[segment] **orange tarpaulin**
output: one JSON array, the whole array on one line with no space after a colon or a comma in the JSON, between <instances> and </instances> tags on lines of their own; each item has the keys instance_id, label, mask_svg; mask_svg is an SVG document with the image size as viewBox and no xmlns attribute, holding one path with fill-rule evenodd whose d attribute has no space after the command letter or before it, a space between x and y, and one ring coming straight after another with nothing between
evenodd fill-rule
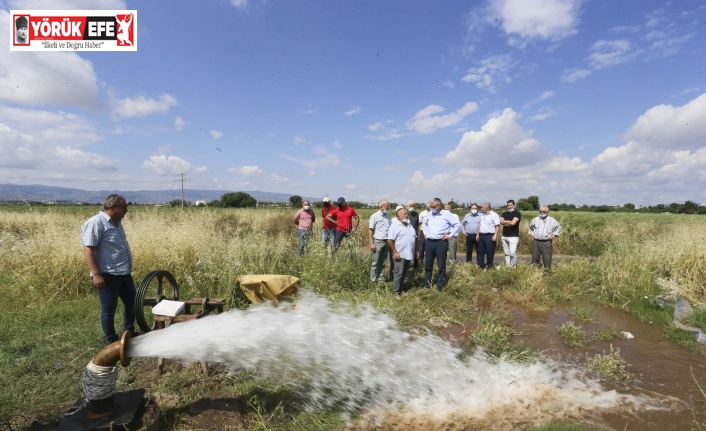
<instances>
[{"instance_id":1,"label":"orange tarpaulin","mask_svg":"<svg viewBox=\"0 0 706 431\"><path fill-rule=\"evenodd\" d=\"M295 294L297 290L296 284L300 278L288 275L242 275L237 280L240 288L246 296L249 299L254 303L258 303L264 300L269 300L277 303L282 300L287 296Z\"/></svg>"}]
</instances>

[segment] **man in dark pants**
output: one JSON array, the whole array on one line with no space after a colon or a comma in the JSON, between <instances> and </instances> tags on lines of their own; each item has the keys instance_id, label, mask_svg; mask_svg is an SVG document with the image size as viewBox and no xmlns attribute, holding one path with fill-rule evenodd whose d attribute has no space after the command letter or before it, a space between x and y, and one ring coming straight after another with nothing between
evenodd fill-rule
<instances>
[{"instance_id":1,"label":"man in dark pants","mask_svg":"<svg viewBox=\"0 0 706 431\"><path fill-rule=\"evenodd\" d=\"M478 212L478 207L476 203L471 203L469 214L466 214L461 222L463 228L462 230L465 237L466 251L466 263L472 263L472 255L477 246L477 242L476 237L480 223L481 218Z\"/></svg>"},{"instance_id":2,"label":"man in dark pants","mask_svg":"<svg viewBox=\"0 0 706 431\"><path fill-rule=\"evenodd\" d=\"M426 237L425 244L425 277L424 288L431 288L434 259L436 260L438 268L437 282L436 284L438 293L442 291L446 269L446 264L448 248L448 238L453 235L457 235L461 228L460 223L454 219L449 211L443 210L442 204L440 198L435 198L430 204L431 211L425 221L424 232Z\"/></svg>"},{"instance_id":3,"label":"man in dark pants","mask_svg":"<svg viewBox=\"0 0 706 431\"><path fill-rule=\"evenodd\" d=\"M123 317L123 331L135 332L134 327L135 314L134 307L136 292L134 281L131 276L132 256L121 221L128 211L128 206L124 197L116 194L111 194L105 200L103 210L85 222L81 229L81 235L84 253L84 258L90 271L93 286L97 289L101 306L100 320L107 345L121 338L116 332L114 324L114 318L118 303L118 299L122 300L124 306Z\"/></svg>"},{"instance_id":4,"label":"man in dark pants","mask_svg":"<svg viewBox=\"0 0 706 431\"><path fill-rule=\"evenodd\" d=\"M476 238L478 242L477 247L477 261L480 268L493 269L493 263L500 223L500 219L497 213L493 212L489 202L482 205L482 214L479 229Z\"/></svg>"}]
</instances>

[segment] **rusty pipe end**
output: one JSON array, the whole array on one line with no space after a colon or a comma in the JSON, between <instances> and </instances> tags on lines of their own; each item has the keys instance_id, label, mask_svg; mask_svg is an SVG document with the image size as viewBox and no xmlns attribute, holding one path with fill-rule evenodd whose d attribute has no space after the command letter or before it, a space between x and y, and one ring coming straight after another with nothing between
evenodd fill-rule
<instances>
[{"instance_id":1,"label":"rusty pipe end","mask_svg":"<svg viewBox=\"0 0 706 431\"><path fill-rule=\"evenodd\" d=\"M132 331L125 331L122 335L121 339L108 345L100 351L97 354L92 361L94 365L106 367L114 367L119 361L123 367L127 367L131 363L131 358L126 354L129 347L129 341L132 337Z\"/></svg>"}]
</instances>

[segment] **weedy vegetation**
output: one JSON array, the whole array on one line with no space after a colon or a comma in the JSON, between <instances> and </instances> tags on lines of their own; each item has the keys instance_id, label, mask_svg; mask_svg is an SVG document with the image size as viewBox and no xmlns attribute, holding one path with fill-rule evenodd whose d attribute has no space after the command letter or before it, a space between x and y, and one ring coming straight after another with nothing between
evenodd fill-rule
<instances>
[{"instance_id":1,"label":"weedy vegetation","mask_svg":"<svg viewBox=\"0 0 706 431\"><path fill-rule=\"evenodd\" d=\"M597 303L623 309L642 320L661 326L666 337L700 354L706 353L690 334L672 327L672 308L655 304L655 297L684 298L697 308L706 302L706 218L688 215L667 217L650 214L611 214L554 212L565 232L554 243L555 255L572 256L547 275L525 264L511 270L482 271L474 265L450 264L444 294L415 289L400 302L392 297L389 286L375 286L368 282L369 260L365 223L372 210L359 211L363 222L351 241L333 256L319 244L320 229L303 259L296 254L297 239L290 209L179 208L132 206L123 223L134 255L133 276L138 284L151 270L168 270L177 278L181 297L226 298L229 308L245 308L250 303L236 287L236 277L245 274L290 274L301 278L303 287L336 302L371 305L392 315L403 329L441 331L444 325L467 324L475 319L478 325L465 339L464 349L470 353L479 347L492 356L530 362L536 353L516 342L509 306L516 304L543 311L557 304L573 307L573 320L591 321L586 303ZM0 382L0 423L13 421L14 430L38 421L51 429L69 405L82 396L80 381L86 363L103 347L98 315L98 303L83 259L79 230L82 223L100 209L96 206L58 207L0 206ZM346 421L339 412L298 410L281 382L254 381L248 376L217 373L206 378L186 368L148 379L129 369L118 378L121 388L146 387L161 405L163 430L190 430L188 405L198 399L225 397L234 401L250 429L287 430L341 430ZM612 347L609 353L586 358L587 365L608 379L626 383L630 378L626 363ZM559 329L571 343L585 342L585 333L572 322ZM581 425L550 424L533 430L585 430ZM706 311L692 314L690 322L706 331ZM618 336L613 328L592 335L596 340L609 340ZM421 287L423 271L413 273L412 287ZM529 255L529 241L520 240L519 254ZM459 256L464 254L464 241L459 241ZM526 233L527 221L523 220L519 230Z\"/></svg>"}]
</instances>

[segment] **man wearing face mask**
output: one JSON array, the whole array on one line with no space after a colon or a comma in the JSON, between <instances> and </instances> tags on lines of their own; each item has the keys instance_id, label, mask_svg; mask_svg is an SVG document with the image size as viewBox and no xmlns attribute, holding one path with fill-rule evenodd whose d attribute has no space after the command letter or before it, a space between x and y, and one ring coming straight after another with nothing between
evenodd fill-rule
<instances>
[{"instance_id":1,"label":"man wearing face mask","mask_svg":"<svg viewBox=\"0 0 706 431\"><path fill-rule=\"evenodd\" d=\"M480 268L493 269L493 265L496 248L496 244L500 223L499 216L493 211L490 203L487 202L482 205L482 211L479 229L476 236L477 244L477 260Z\"/></svg>"},{"instance_id":2,"label":"man wearing face mask","mask_svg":"<svg viewBox=\"0 0 706 431\"><path fill-rule=\"evenodd\" d=\"M415 202L410 200L407 204L407 208L409 220L409 225L414 229L415 233L415 238L418 231L420 222L420 217L419 213L415 210ZM413 262L413 268L418 268L418 245L415 241L414 257Z\"/></svg>"},{"instance_id":3,"label":"man wearing face mask","mask_svg":"<svg viewBox=\"0 0 706 431\"><path fill-rule=\"evenodd\" d=\"M521 213L515 209L515 200L507 200L507 211L503 212L500 218L500 223L503 227L502 236L502 242L504 253L506 266L514 267L517 266L517 249L519 241L519 228L521 217Z\"/></svg>"},{"instance_id":4,"label":"man wearing face mask","mask_svg":"<svg viewBox=\"0 0 706 431\"><path fill-rule=\"evenodd\" d=\"M387 234L387 243L392 252L391 266L393 266L393 294L398 299L406 293L405 285L410 265L415 253L416 232L411 223L408 210L402 206L396 207L396 218L392 221Z\"/></svg>"},{"instance_id":5,"label":"man wearing face mask","mask_svg":"<svg viewBox=\"0 0 706 431\"><path fill-rule=\"evenodd\" d=\"M538 268L540 265L540 257L546 272L551 272L553 249L552 243L555 237L561 235L561 227L558 221L548 215L549 211L548 206L543 205L539 207L540 214L531 221L529 226L528 233L531 239L532 264Z\"/></svg>"},{"instance_id":6,"label":"man wearing face mask","mask_svg":"<svg viewBox=\"0 0 706 431\"><path fill-rule=\"evenodd\" d=\"M304 255L305 244L308 245L313 235L312 228L315 221L315 213L311 208L310 203L307 199L302 202L302 208L295 213L294 224L298 225L298 247L300 256Z\"/></svg>"},{"instance_id":7,"label":"man wearing face mask","mask_svg":"<svg viewBox=\"0 0 706 431\"><path fill-rule=\"evenodd\" d=\"M321 214L323 222L322 235L322 244L325 250L329 249L329 244L332 248L334 242L335 236L336 225L332 222L327 219L328 214L335 208L331 204L329 197L324 197L322 203Z\"/></svg>"},{"instance_id":8,"label":"man wearing face mask","mask_svg":"<svg viewBox=\"0 0 706 431\"><path fill-rule=\"evenodd\" d=\"M425 250L425 244L426 238L424 232L425 226L425 222L431 210L430 206L430 202L425 203L425 208L419 215L419 223L417 233L418 243L417 241L418 251L418 260L424 262Z\"/></svg>"},{"instance_id":9,"label":"man wearing face mask","mask_svg":"<svg viewBox=\"0 0 706 431\"><path fill-rule=\"evenodd\" d=\"M458 234L461 228L460 222L453 218L450 212L442 209L442 204L440 198L435 198L430 204L431 210L429 215L424 222L424 233L426 238L425 249L425 277L424 288L431 288L434 259L436 260L438 268L437 282L436 283L438 292L442 291L446 269L446 264L448 248L448 238Z\"/></svg>"},{"instance_id":10,"label":"man wearing face mask","mask_svg":"<svg viewBox=\"0 0 706 431\"><path fill-rule=\"evenodd\" d=\"M385 281L383 273L389 256L391 261L391 252L387 242L387 235L391 222L391 218L388 213L389 207L389 201L384 199L379 202L379 210L372 214L369 219L369 229L368 233L369 245L372 252L372 260L370 272L370 279L373 284L379 281ZM392 264L391 262L390 272L390 279L392 279Z\"/></svg>"},{"instance_id":11,"label":"man wearing face mask","mask_svg":"<svg viewBox=\"0 0 706 431\"><path fill-rule=\"evenodd\" d=\"M477 234L481 218L478 211L478 206L475 202L470 205L470 211L464 217L461 222L463 228L462 230L465 237L466 251L466 263L472 263L472 259L473 251L476 250L477 244L476 234ZM477 253L477 260L480 260ZM478 262L479 266L480 262Z\"/></svg>"},{"instance_id":12,"label":"man wearing face mask","mask_svg":"<svg viewBox=\"0 0 706 431\"><path fill-rule=\"evenodd\" d=\"M346 237L351 241L350 235L358 228L359 222L359 217L355 209L347 205L346 201L344 197L339 197L337 200L338 207L331 211L326 217L326 219L333 223L336 227L333 251L336 251L340 245L343 238Z\"/></svg>"}]
</instances>

